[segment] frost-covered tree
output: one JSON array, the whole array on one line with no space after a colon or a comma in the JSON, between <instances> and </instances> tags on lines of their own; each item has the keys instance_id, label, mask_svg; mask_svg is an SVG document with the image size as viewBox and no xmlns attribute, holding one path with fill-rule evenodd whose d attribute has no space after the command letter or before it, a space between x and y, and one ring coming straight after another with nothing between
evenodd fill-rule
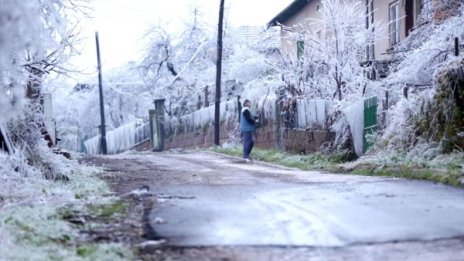
<instances>
[{"instance_id":1,"label":"frost-covered tree","mask_svg":"<svg viewBox=\"0 0 464 261\"><path fill-rule=\"evenodd\" d=\"M1 94L0 99L0 107L2 110L0 117L3 121L15 116L22 109L25 93L25 86L28 79L28 73L23 66L29 61L27 54L33 52L41 56L44 50L43 42L44 38L50 39L51 35L45 33L42 9L42 3L39 1L29 1L27 2L2 0L0 7L0 82Z\"/></svg>"},{"instance_id":2,"label":"frost-covered tree","mask_svg":"<svg viewBox=\"0 0 464 261\"><path fill-rule=\"evenodd\" d=\"M162 93L168 84L177 74L172 61L174 55L172 50L171 37L166 31L159 27L153 27L148 31L147 36L149 44L146 50L147 54L142 62L142 68L145 75L145 80L149 89L150 95L154 97L158 92Z\"/></svg>"},{"instance_id":3,"label":"frost-covered tree","mask_svg":"<svg viewBox=\"0 0 464 261\"><path fill-rule=\"evenodd\" d=\"M365 28L365 20L366 14L361 1L353 0L322 0L319 12L320 19L307 19L304 24L299 25L301 31L294 31L290 28L286 29L290 31L288 40L300 43L297 48L301 55L296 59L287 59L287 68L286 79L290 85L297 89L297 94L315 98L349 100L355 97L361 97L368 81L365 75L365 69L361 64L365 59L365 51L380 35L379 31L375 32ZM383 28L378 25L373 28Z\"/></svg>"},{"instance_id":4,"label":"frost-covered tree","mask_svg":"<svg viewBox=\"0 0 464 261\"><path fill-rule=\"evenodd\" d=\"M253 27L249 28L245 27L241 27L230 31L225 38L225 46L228 53L224 62L224 72L227 79L233 79L243 85L243 90L237 94L246 99L253 99L259 107L262 108L263 103L276 98L276 92L283 83L281 79L281 74L283 66L279 50L279 45L275 41L274 37L279 37L278 32L271 29L267 32L262 28Z\"/></svg>"},{"instance_id":5,"label":"frost-covered tree","mask_svg":"<svg viewBox=\"0 0 464 261\"><path fill-rule=\"evenodd\" d=\"M213 64L214 66L213 50L214 42L208 27L202 21L201 16L197 8L192 9L192 21L186 24L186 28L178 37L172 36L159 27L152 28L147 35L151 38L144 61L142 62L142 66L147 76L145 81L153 98L165 98L169 103L174 102L173 113L177 114L191 111L197 101L192 97L197 97L198 93L202 92L204 87L212 82L214 78Z\"/></svg>"},{"instance_id":6,"label":"frost-covered tree","mask_svg":"<svg viewBox=\"0 0 464 261\"><path fill-rule=\"evenodd\" d=\"M86 0L78 0L46 1L42 0L22 1L1 0L0 5L0 92L0 124L6 124L8 131L11 135L21 157L27 158L30 164L40 169L45 173L53 174L50 160L44 157L54 158L47 153L46 145L42 136L43 124L38 99L44 76L53 71L62 72L62 63L73 51L72 45L75 34L69 23L74 12L86 9Z\"/></svg>"},{"instance_id":7,"label":"frost-covered tree","mask_svg":"<svg viewBox=\"0 0 464 261\"><path fill-rule=\"evenodd\" d=\"M413 157L431 158L442 152L462 151L462 139L458 142L464 131L461 123L456 124L454 116L459 120L459 106L463 107L460 95L462 88L455 81L459 82L459 71L464 70L462 50L459 56L454 56L454 38L464 39L464 5L456 6L457 1L441 1L438 7L442 10L450 7L446 3L451 4L452 15L443 20L436 21L432 20L422 24L411 33L397 48L403 51L396 54L396 62L393 67L393 72L378 85L389 90L390 104L388 110L388 119L385 130L380 135L377 145L379 150L407 152ZM454 141L450 147L449 140Z\"/></svg>"}]
</instances>

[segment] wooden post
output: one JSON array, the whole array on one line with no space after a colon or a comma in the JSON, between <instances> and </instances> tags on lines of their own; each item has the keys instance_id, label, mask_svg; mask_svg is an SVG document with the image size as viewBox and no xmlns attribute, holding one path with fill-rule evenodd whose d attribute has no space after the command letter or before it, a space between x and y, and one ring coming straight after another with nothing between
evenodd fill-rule
<instances>
[{"instance_id":1,"label":"wooden post","mask_svg":"<svg viewBox=\"0 0 464 261\"><path fill-rule=\"evenodd\" d=\"M201 95L198 95L197 107L196 108L197 110L201 109L202 106L201 101Z\"/></svg>"},{"instance_id":2,"label":"wooden post","mask_svg":"<svg viewBox=\"0 0 464 261\"><path fill-rule=\"evenodd\" d=\"M241 115L242 105L240 101L240 95L237 95L237 100L238 116L238 120L239 124L241 120Z\"/></svg>"},{"instance_id":3,"label":"wooden post","mask_svg":"<svg viewBox=\"0 0 464 261\"><path fill-rule=\"evenodd\" d=\"M385 128L387 124L387 113L389 106L389 92L387 89L385 92L385 102L383 110L383 116L382 123L382 127Z\"/></svg>"},{"instance_id":4,"label":"wooden post","mask_svg":"<svg viewBox=\"0 0 464 261\"><path fill-rule=\"evenodd\" d=\"M389 93L387 89L385 92L385 102L386 100L385 105L385 110L388 110L389 104Z\"/></svg>"},{"instance_id":5,"label":"wooden post","mask_svg":"<svg viewBox=\"0 0 464 261\"><path fill-rule=\"evenodd\" d=\"M208 107L209 106L209 102L208 95L209 95L208 86L206 86L204 90L205 94L203 95L205 95L204 100L204 107Z\"/></svg>"},{"instance_id":6,"label":"wooden post","mask_svg":"<svg viewBox=\"0 0 464 261\"><path fill-rule=\"evenodd\" d=\"M107 154L106 132L105 120L104 107L104 103L102 85L101 63L99 41L98 32L95 32L96 43L97 53L98 71L99 89L100 107L101 125L100 129L101 133L100 143L101 147L101 153L105 155Z\"/></svg>"}]
</instances>

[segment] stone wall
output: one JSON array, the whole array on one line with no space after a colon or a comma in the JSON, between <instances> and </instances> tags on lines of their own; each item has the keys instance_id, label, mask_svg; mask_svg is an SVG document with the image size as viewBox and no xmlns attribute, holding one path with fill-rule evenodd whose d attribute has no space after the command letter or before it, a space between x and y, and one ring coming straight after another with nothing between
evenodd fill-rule
<instances>
[{"instance_id":1,"label":"stone wall","mask_svg":"<svg viewBox=\"0 0 464 261\"><path fill-rule=\"evenodd\" d=\"M330 139L330 134L328 131L318 130L289 129L288 129L283 131L283 142L284 150L292 152L301 154L305 154L318 151L322 144Z\"/></svg>"},{"instance_id":2,"label":"stone wall","mask_svg":"<svg viewBox=\"0 0 464 261\"><path fill-rule=\"evenodd\" d=\"M305 153L317 152L322 144L330 139L329 131L294 129L282 129L281 133L274 122L269 122L256 131L255 142L255 147L265 149L282 149L290 152L307 154ZM201 129L189 132L168 136L165 140L165 150L177 148L206 148L214 145L214 125L207 128ZM234 139L239 142L240 136L238 129L238 123L225 123L220 126L220 144L230 142ZM150 150L150 141L148 140L134 147L136 151Z\"/></svg>"},{"instance_id":3,"label":"stone wall","mask_svg":"<svg viewBox=\"0 0 464 261\"><path fill-rule=\"evenodd\" d=\"M276 149L281 147L278 140L278 129L275 123L273 122L268 122L268 123L260 128L257 129L255 139L255 146L259 148L268 149Z\"/></svg>"},{"instance_id":4,"label":"stone wall","mask_svg":"<svg viewBox=\"0 0 464 261\"><path fill-rule=\"evenodd\" d=\"M171 135L165 138L165 149L180 148L202 148L209 147L214 145L214 126L209 126L204 128L188 132L180 133L176 135ZM232 123L224 123L220 125L220 144L222 144L229 141L229 137L234 131L238 124Z\"/></svg>"},{"instance_id":5,"label":"stone wall","mask_svg":"<svg viewBox=\"0 0 464 261\"><path fill-rule=\"evenodd\" d=\"M273 106L268 106L267 113L262 115L263 126L257 129L255 137L255 147L266 149L282 149L288 151L299 153L307 153L319 151L320 146L330 138L327 131L317 129L324 128L326 115L327 104L323 101L307 102L303 102L296 108L300 111L298 115L298 123L306 128L285 129L278 117L277 108L271 104ZM203 109L203 114L196 112L192 113L193 116L185 116L180 120L166 119L165 130L166 136L164 142L164 149L167 150L175 148L206 148L214 145L214 126L211 116L212 115L210 109ZM241 140L239 129L238 116L238 109L232 103L223 108L230 113L220 125L220 144L229 143L239 143ZM139 150L150 150L150 141L145 143L137 145L134 149ZM321 124L314 124L316 121ZM308 129L310 124L312 129Z\"/></svg>"}]
</instances>

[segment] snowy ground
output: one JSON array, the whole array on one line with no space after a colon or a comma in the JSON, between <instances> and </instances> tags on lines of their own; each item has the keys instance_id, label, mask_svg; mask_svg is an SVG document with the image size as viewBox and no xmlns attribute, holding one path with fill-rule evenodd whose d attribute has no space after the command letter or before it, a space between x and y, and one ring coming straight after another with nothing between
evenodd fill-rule
<instances>
[{"instance_id":1,"label":"snowy ground","mask_svg":"<svg viewBox=\"0 0 464 261\"><path fill-rule=\"evenodd\" d=\"M340 175L299 171L261 163L245 164L238 159L207 153L192 153L173 152L154 154L125 154L95 158L95 164L103 164L112 178L110 185L117 191L127 191L145 185L158 199L150 217L157 239L167 239L167 245L141 253L147 257L156 259L207 260L218 258L227 258L237 260L306 260L310 258L318 260L396 260L400 258L407 260L459 260L463 255L464 217L462 219L464 190L426 182L387 178Z\"/></svg>"},{"instance_id":2,"label":"snowy ground","mask_svg":"<svg viewBox=\"0 0 464 261\"><path fill-rule=\"evenodd\" d=\"M116 242L102 242L95 244L81 233L84 227L99 225L88 218L81 218L84 225L79 227L64 218L65 212L69 210L86 213L87 217L95 213L89 213L88 205L101 206L113 202L117 198L104 195L110 192L109 187L98 176L101 171L97 168L80 166L76 162L63 159L59 161L63 168L62 174L66 175L67 180L59 180L45 179L40 172L29 166L23 166L26 170L15 171L13 168L9 168L8 164L18 164L18 162L8 158L4 154L0 154L3 165L0 168L0 238L0 260L105 260L124 260L124 258L132 256L132 252L128 247Z\"/></svg>"}]
</instances>

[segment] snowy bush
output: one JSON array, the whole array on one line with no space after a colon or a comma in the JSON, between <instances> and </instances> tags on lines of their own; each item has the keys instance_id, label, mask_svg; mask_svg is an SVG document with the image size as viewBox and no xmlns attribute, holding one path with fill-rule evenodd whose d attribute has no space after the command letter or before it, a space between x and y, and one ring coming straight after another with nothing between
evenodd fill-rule
<instances>
[{"instance_id":1,"label":"snowy bush","mask_svg":"<svg viewBox=\"0 0 464 261\"><path fill-rule=\"evenodd\" d=\"M365 86L369 84L369 80L364 76L367 69L360 64L365 58L365 49L377 39L382 37L381 24L374 25L376 32L365 28L365 22L366 14L361 2L352 0L321 0L320 19L310 18L302 24L296 25L292 28L285 28L288 33L288 41L293 45L297 42L305 43L300 57L288 56L285 77L289 87L296 88L296 94L312 98L333 100L331 99L356 101L362 97ZM315 31L314 28L323 28L323 31Z\"/></svg>"},{"instance_id":2,"label":"snowy bush","mask_svg":"<svg viewBox=\"0 0 464 261\"><path fill-rule=\"evenodd\" d=\"M230 69L226 70L229 72L229 77L243 83L247 83L259 78L266 76L275 71L268 60L265 54L261 53L256 50L248 48L243 47L238 45L233 49L233 53L227 62Z\"/></svg>"},{"instance_id":3,"label":"snowy bush","mask_svg":"<svg viewBox=\"0 0 464 261\"><path fill-rule=\"evenodd\" d=\"M2 0L0 7L0 91L0 109L1 107L0 121L4 122L20 113L25 94L24 88L27 77L25 70L22 66L26 63L26 58L24 55L27 51L38 52L42 50L42 37L41 32L43 32L42 23L42 16L40 11L41 5L41 1L28 1Z\"/></svg>"},{"instance_id":4,"label":"snowy bush","mask_svg":"<svg viewBox=\"0 0 464 261\"><path fill-rule=\"evenodd\" d=\"M443 86L444 77L450 68L462 61L463 53L458 58L453 55L453 42L454 37L464 38L464 29L462 25L464 21L463 8L462 4L455 16L449 18L441 23L427 23L416 29L408 38L404 40L398 48L406 50L397 55L398 62L394 65L394 70L380 85L387 86L392 102L398 101L392 105L388 112L388 120L386 128L381 134L376 143L378 150L398 151L430 158L437 156L444 148L440 146L441 138L431 138L430 131L439 130L443 128L447 128L448 124L438 125L443 119L444 114L440 115L433 109L444 105L449 111L453 108L445 104L445 99L441 99L439 93L449 93L442 98L450 94L451 84ZM456 138L460 130L454 130L453 134Z\"/></svg>"},{"instance_id":5,"label":"snowy bush","mask_svg":"<svg viewBox=\"0 0 464 261\"><path fill-rule=\"evenodd\" d=\"M57 241L68 239L77 235L78 231L67 223L55 217L58 207L77 201L76 195L84 195L82 202L100 196L108 189L102 181L95 178L96 170L79 166L77 162L68 160L60 155L54 154L43 137L43 122L39 99L44 75L52 71L58 72L64 70L62 64L71 52L71 34L64 19L69 13L84 7L79 0L32 0L28 1L0 0L0 121L5 133L11 137L16 149L7 154L0 150L0 255L2 259L11 260L35 259L39 260L66 259L75 255L74 249L66 250L62 245L58 246ZM26 101L25 96L32 99Z\"/></svg>"}]
</instances>

